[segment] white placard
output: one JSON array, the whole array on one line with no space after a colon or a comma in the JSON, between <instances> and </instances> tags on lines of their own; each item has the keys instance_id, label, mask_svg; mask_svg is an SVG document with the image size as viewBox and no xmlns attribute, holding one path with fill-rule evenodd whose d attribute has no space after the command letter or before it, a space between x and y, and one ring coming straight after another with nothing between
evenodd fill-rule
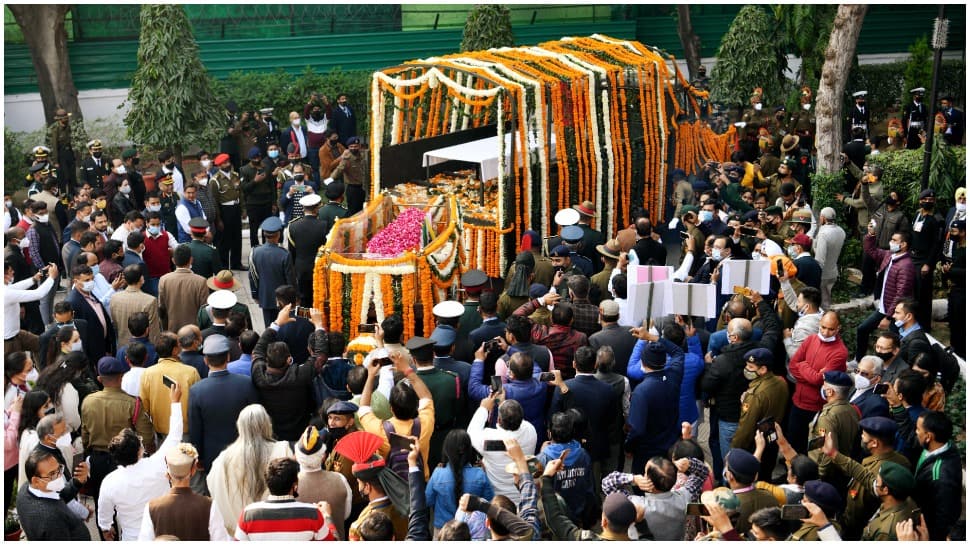
<instances>
[{"instance_id":1,"label":"white placard","mask_svg":"<svg viewBox=\"0 0 970 545\"><path fill-rule=\"evenodd\" d=\"M672 284L671 295L671 306L670 313L679 315L700 316L709 319L716 318L716 289L713 284L685 283L676 282Z\"/></svg>"},{"instance_id":2,"label":"white placard","mask_svg":"<svg viewBox=\"0 0 970 545\"><path fill-rule=\"evenodd\" d=\"M741 286L750 288L763 295L768 295L770 288L770 271L771 261L765 260L729 260L722 263L720 267L721 283L721 295L734 295L734 286Z\"/></svg>"},{"instance_id":3,"label":"white placard","mask_svg":"<svg viewBox=\"0 0 970 545\"><path fill-rule=\"evenodd\" d=\"M660 318L669 314L672 297L671 292L671 280L641 283L631 282L628 276L627 299L632 320L639 324L646 318Z\"/></svg>"}]
</instances>

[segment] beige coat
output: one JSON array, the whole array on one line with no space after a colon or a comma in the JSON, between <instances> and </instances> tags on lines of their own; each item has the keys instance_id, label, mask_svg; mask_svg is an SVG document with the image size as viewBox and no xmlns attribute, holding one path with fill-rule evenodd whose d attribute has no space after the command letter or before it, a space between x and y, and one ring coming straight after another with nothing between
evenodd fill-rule
<instances>
[{"instance_id":1,"label":"beige coat","mask_svg":"<svg viewBox=\"0 0 970 545\"><path fill-rule=\"evenodd\" d=\"M159 342L160 324L157 299L139 289L128 287L124 290L116 293L112 296L110 308L111 318L118 332L117 343L119 347L127 345L132 335L128 328L128 318L138 312L144 312L148 314L149 325L148 334L149 340L153 345Z\"/></svg>"},{"instance_id":2,"label":"beige coat","mask_svg":"<svg viewBox=\"0 0 970 545\"><path fill-rule=\"evenodd\" d=\"M159 291L158 304L162 330L177 332L183 325L197 324L197 315L200 308L205 305L210 292L206 284L206 279L186 268L176 270L161 277L159 284Z\"/></svg>"},{"instance_id":3,"label":"beige coat","mask_svg":"<svg viewBox=\"0 0 970 545\"><path fill-rule=\"evenodd\" d=\"M226 454L231 445L216 458L206 475L206 482L212 499L223 518L227 532L230 536L234 535L239 517L245 507L253 502L263 500L268 497L269 491L265 490L261 498L246 498L239 487L242 477L243 468L226 460ZM293 453L287 441L278 441L265 444L268 453L265 459L267 463L271 460L282 457L292 457Z\"/></svg>"}]
</instances>

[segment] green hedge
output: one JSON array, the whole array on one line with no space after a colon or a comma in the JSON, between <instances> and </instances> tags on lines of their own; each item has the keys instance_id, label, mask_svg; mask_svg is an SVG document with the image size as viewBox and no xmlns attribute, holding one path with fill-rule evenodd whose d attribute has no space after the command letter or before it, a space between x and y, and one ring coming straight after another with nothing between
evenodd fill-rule
<instances>
[{"instance_id":1,"label":"green hedge","mask_svg":"<svg viewBox=\"0 0 970 545\"><path fill-rule=\"evenodd\" d=\"M922 147L916 150L900 150L882 153L868 158L870 164L881 166L884 170L882 181L887 190L897 190L904 200L903 208L909 219L916 216L918 205L918 196L921 190L921 179L924 150ZM953 205L955 188L965 184L966 160L966 148L962 146L949 146L942 138L934 138L934 152L931 162L931 173L928 186L937 192L937 212L942 215Z\"/></svg>"},{"instance_id":2,"label":"green hedge","mask_svg":"<svg viewBox=\"0 0 970 545\"><path fill-rule=\"evenodd\" d=\"M904 80L907 65L907 61L898 61L893 63L855 66L851 71L847 83L843 111L848 111L854 102L850 94L858 90L868 90L867 103L871 110L872 123L877 123L886 119L890 114L889 110L898 100L904 104L909 101L909 90L906 86ZM963 63L958 60L946 60L941 63L938 87L938 96L953 94L959 104L965 103L961 96L962 83L964 82L966 73ZM927 95L931 86L931 80L919 83L927 89Z\"/></svg>"}]
</instances>

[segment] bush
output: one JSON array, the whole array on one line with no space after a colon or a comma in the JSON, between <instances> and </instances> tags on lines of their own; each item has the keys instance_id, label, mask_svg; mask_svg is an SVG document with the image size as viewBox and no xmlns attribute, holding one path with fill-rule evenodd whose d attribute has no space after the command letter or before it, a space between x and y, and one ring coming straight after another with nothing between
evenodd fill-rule
<instances>
[{"instance_id":1,"label":"bush","mask_svg":"<svg viewBox=\"0 0 970 545\"><path fill-rule=\"evenodd\" d=\"M900 150L882 153L868 158L870 164L882 166L884 170L882 180L887 190L897 190L904 200L903 209L909 218L915 217L918 206L924 151L922 147L916 150ZM966 162L966 149L961 146L949 146L942 138L935 138L929 186L937 192L937 210L943 213L953 205L955 188L961 184L965 178Z\"/></svg>"},{"instance_id":2,"label":"bush","mask_svg":"<svg viewBox=\"0 0 970 545\"><path fill-rule=\"evenodd\" d=\"M947 397L944 411L954 425L954 432L953 437L955 443L959 449L962 457L965 459L966 455L966 383L964 378L960 377L957 381L953 389Z\"/></svg>"},{"instance_id":3,"label":"bush","mask_svg":"<svg viewBox=\"0 0 970 545\"><path fill-rule=\"evenodd\" d=\"M879 123L891 115L900 116L900 111L893 114L888 110L898 101L904 100L903 104L909 101L909 89L919 86L929 87L929 80L921 84L909 86L904 76L908 63L904 61L883 64L855 66L851 70L847 84L843 107L844 112L849 110L855 102L850 94L856 90L868 90L867 104L871 112L871 120L873 124ZM941 64L938 85L938 96L952 95L956 97L962 97L962 85L965 80L965 68L960 60L944 60ZM958 102L963 102L961 98Z\"/></svg>"},{"instance_id":4,"label":"bush","mask_svg":"<svg viewBox=\"0 0 970 545\"><path fill-rule=\"evenodd\" d=\"M460 45L460 51L480 51L493 48L514 46L514 38L512 30L510 9L503 5L481 4L475 6L468 15L464 28L462 41Z\"/></svg>"},{"instance_id":5,"label":"bush","mask_svg":"<svg viewBox=\"0 0 970 545\"><path fill-rule=\"evenodd\" d=\"M29 155L29 148L24 145L21 135L24 133L16 133L5 127L4 156L4 176L7 187L20 187L20 182L22 182L30 164Z\"/></svg>"}]
</instances>

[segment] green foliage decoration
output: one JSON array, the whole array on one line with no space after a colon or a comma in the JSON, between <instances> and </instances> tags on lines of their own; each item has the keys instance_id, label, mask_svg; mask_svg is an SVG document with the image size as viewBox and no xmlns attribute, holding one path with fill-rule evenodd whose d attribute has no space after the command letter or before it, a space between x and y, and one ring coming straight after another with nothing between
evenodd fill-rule
<instances>
[{"instance_id":1,"label":"green foliage decoration","mask_svg":"<svg viewBox=\"0 0 970 545\"><path fill-rule=\"evenodd\" d=\"M912 44L908 49L910 55L909 59L905 62L905 67L903 72L904 88L901 98L903 104L907 103L910 97L909 90L921 86L929 89L932 76L932 62L933 50L929 47L927 38L924 34Z\"/></svg>"},{"instance_id":2,"label":"green foliage decoration","mask_svg":"<svg viewBox=\"0 0 970 545\"><path fill-rule=\"evenodd\" d=\"M512 29L510 9L506 6L495 4L481 4L475 6L470 12L467 17L460 46L460 52L487 50L500 47L510 47L514 45L514 38Z\"/></svg>"},{"instance_id":3,"label":"green foliage decoration","mask_svg":"<svg viewBox=\"0 0 970 545\"><path fill-rule=\"evenodd\" d=\"M160 148L173 147L178 154L184 145L210 143L217 138L222 128L224 108L213 91L212 79L200 60L198 46L192 34L190 23L182 6L146 4L140 8L141 31L138 53L138 67L132 78L132 83L126 104L130 109L124 120L130 139L137 143Z\"/></svg>"},{"instance_id":4,"label":"green foliage decoration","mask_svg":"<svg viewBox=\"0 0 970 545\"><path fill-rule=\"evenodd\" d=\"M716 56L718 60L711 73L712 101L724 103L732 107L747 107L752 90L757 86L764 90L763 104L771 104L784 99L784 84L787 62L774 43L775 27L773 20L761 6L745 5L740 11L723 37Z\"/></svg>"},{"instance_id":5,"label":"green foliage decoration","mask_svg":"<svg viewBox=\"0 0 970 545\"><path fill-rule=\"evenodd\" d=\"M788 4L784 5L773 5L772 10L776 24L775 44L780 54L784 55L789 49L801 58L801 67L797 78L799 86L805 84L815 88L820 76L829 37L837 8L837 4Z\"/></svg>"}]
</instances>

